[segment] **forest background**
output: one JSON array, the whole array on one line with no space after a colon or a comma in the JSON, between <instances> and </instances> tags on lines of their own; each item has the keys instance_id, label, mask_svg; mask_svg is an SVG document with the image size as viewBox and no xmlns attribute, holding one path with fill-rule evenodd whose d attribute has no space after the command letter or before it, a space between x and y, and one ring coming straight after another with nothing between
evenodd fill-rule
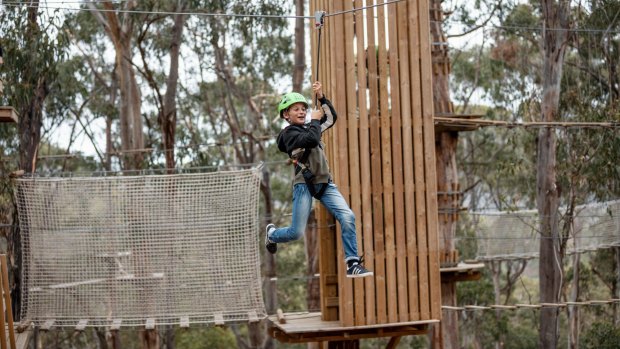
<instances>
[{"instance_id":1,"label":"forest background","mask_svg":"<svg viewBox=\"0 0 620 349\"><path fill-rule=\"evenodd\" d=\"M263 161L261 225L271 222L284 226L290 221L292 172L285 155L277 151L274 140L282 125L274 109L282 93L298 89L310 96L309 39L315 39L308 20L279 17L294 14L308 15L308 3L303 1L180 0L170 1L4 1L0 17L0 43L5 57L0 72L4 87L0 104L15 107L21 119L17 125L0 125L0 165L1 177L0 228L14 262L19 260L19 233L8 174L19 169L44 175L89 175L95 172L124 170L175 171L204 169L233 164L253 166ZM548 6L564 9L566 29L561 62L557 122L614 122L616 127L553 127L555 146L558 206L568 207L620 198L619 76L620 32L620 1L431 1L432 6L440 6L446 15L441 25L450 46L450 94L458 114L483 114L485 119L517 122L543 120L545 42L550 30ZM540 196L537 187L541 132L535 127L487 127L460 134L457 157L463 204L469 212L535 209ZM305 239L284 248L275 256L262 256L266 310L318 311L315 255L311 250L313 233L311 223ZM516 311L459 311L459 346L466 348L541 348L541 311L528 309ZM458 284L459 305L537 303L539 299L538 260L488 261L481 281ZM620 298L620 251L617 247L561 258L561 298L582 300ZM557 312L555 347L620 348L620 305L582 306L577 317L566 308ZM282 345L267 337L264 323L254 327L241 325L222 328L161 329L156 340L161 348L302 347L306 345ZM124 331L115 340L107 330L95 328L76 336L68 330L39 335L42 348L84 348L139 347L149 341L148 334ZM476 217L463 213L456 230L460 258L476 258ZM421 348L429 346L427 337L412 337L402 340L398 348ZM363 340L362 348L380 347L386 340ZM208 16L209 13L237 13L251 16ZM567 212L559 222L571 221ZM20 301L13 295L18 311Z\"/></svg>"}]
</instances>

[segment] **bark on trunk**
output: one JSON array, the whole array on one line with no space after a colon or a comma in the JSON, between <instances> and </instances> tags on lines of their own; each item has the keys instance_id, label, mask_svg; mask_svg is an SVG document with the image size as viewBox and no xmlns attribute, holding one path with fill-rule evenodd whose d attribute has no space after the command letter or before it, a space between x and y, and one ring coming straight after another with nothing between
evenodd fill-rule
<instances>
[{"instance_id":1,"label":"bark on trunk","mask_svg":"<svg viewBox=\"0 0 620 349\"><path fill-rule=\"evenodd\" d=\"M140 348L143 349L159 349L159 336L157 332L157 330L141 330L140 333Z\"/></svg>"},{"instance_id":2,"label":"bark on trunk","mask_svg":"<svg viewBox=\"0 0 620 349\"><path fill-rule=\"evenodd\" d=\"M119 14L124 17L120 20L113 4L108 2L102 4L106 12L100 11L92 2L86 3L99 23L103 26L115 49L115 70L120 96L119 110L122 157L122 164L124 169L138 169L142 167L143 159L142 149L144 148L143 123L141 112L141 96L131 61L132 57L132 36L135 16L128 13ZM136 5L136 1L127 1L124 10L132 10Z\"/></svg>"},{"instance_id":3,"label":"bark on trunk","mask_svg":"<svg viewBox=\"0 0 620 349\"><path fill-rule=\"evenodd\" d=\"M117 49L116 53L117 75L119 83L120 93L120 128L123 156L122 155L124 169L138 169L142 167L143 155L141 151L144 147L144 143L142 131L143 124L140 112L141 106L141 98L134 71L132 66L127 57L131 57L131 49L129 40L125 41L116 42Z\"/></svg>"},{"instance_id":4,"label":"bark on trunk","mask_svg":"<svg viewBox=\"0 0 620 349\"><path fill-rule=\"evenodd\" d=\"M492 261L486 265L489 265L492 273L493 286L494 292L494 300L495 304L501 304L501 284L500 282L502 266L502 261ZM497 342L496 340L495 347L497 349L501 349L503 346L503 336L500 332L499 337ZM495 316L498 323L501 317L501 310L495 310Z\"/></svg>"},{"instance_id":5,"label":"bark on trunk","mask_svg":"<svg viewBox=\"0 0 620 349\"><path fill-rule=\"evenodd\" d=\"M175 166L174 152L177 112L176 104L178 80L179 76L178 72L180 49L182 38L184 24L187 16L182 14L178 14L174 16L174 23L172 29L172 39L170 45L170 62L169 71L166 83L166 90L163 101L162 110L160 117L160 123L162 131L163 146L167 168L172 170ZM182 2L177 9L178 12L183 12L185 8L185 2Z\"/></svg>"},{"instance_id":6,"label":"bark on trunk","mask_svg":"<svg viewBox=\"0 0 620 349\"><path fill-rule=\"evenodd\" d=\"M572 306L568 306L569 326L569 349L579 349L579 344L580 331L579 324L580 320L579 307L574 305ZM580 254L576 252L573 256L573 277L570 297L570 301L575 302L579 299L579 268Z\"/></svg>"},{"instance_id":7,"label":"bark on trunk","mask_svg":"<svg viewBox=\"0 0 620 349\"><path fill-rule=\"evenodd\" d=\"M615 289L613 295L616 299L620 298L620 247L614 247L615 257L615 268L616 278ZM616 303L614 305L614 324L616 327L620 327L620 304Z\"/></svg>"},{"instance_id":8,"label":"bark on trunk","mask_svg":"<svg viewBox=\"0 0 620 349\"><path fill-rule=\"evenodd\" d=\"M42 116L43 104L49 92L45 76L31 76L28 83L34 85L33 94L29 102L20 108L18 125L19 143L19 167L27 173L33 173L36 169L36 158L41 136ZM13 311L13 316L16 321L21 320L21 289L22 285L21 278L22 257L21 240L21 230L16 223L11 229L7 239L9 282L11 289L11 296ZM28 29L25 35L27 41L36 41L40 30L37 20L38 6L38 1L34 1L28 11ZM18 222L17 207L13 209L13 222ZM31 48L36 46L32 43Z\"/></svg>"},{"instance_id":9,"label":"bark on trunk","mask_svg":"<svg viewBox=\"0 0 620 349\"><path fill-rule=\"evenodd\" d=\"M560 239L558 221L559 193L556 181L556 143L554 130L549 128L541 128L538 135L537 156L537 203L540 220L540 263L539 268L540 286L540 302L547 303L557 303L560 297L562 256L560 252ZM568 3L551 0L541 0L543 12L544 26L543 39L543 52L544 56L543 73L542 121L547 122L557 121L559 114L559 101L560 87L565 51L568 39ZM539 347L552 349L557 347L558 337L558 323L559 307L541 308L540 315Z\"/></svg>"}]
</instances>

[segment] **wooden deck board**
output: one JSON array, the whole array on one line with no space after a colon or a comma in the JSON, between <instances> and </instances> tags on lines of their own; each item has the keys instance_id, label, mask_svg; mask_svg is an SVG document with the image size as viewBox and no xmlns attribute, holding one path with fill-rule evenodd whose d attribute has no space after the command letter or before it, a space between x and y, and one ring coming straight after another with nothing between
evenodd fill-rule
<instances>
[{"instance_id":1,"label":"wooden deck board","mask_svg":"<svg viewBox=\"0 0 620 349\"><path fill-rule=\"evenodd\" d=\"M480 270L485 267L483 263L472 264L460 263L456 267L440 268L441 276L441 282L444 283L456 282L471 281L479 280L481 278L482 274Z\"/></svg>"},{"instance_id":2,"label":"wooden deck board","mask_svg":"<svg viewBox=\"0 0 620 349\"><path fill-rule=\"evenodd\" d=\"M405 335L415 335L427 333L430 324L438 323L438 320L416 321L358 326L345 326L341 325L340 321L321 321L321 313L284 313L286 323L280 323L276 314L267 318L271 323L270 335L282 342L298 343L335 340L344 338L351 339L400 336Z\"/></svg>"},{"instance_id":3,"label":"wooden deck board","mask_svg":"<svg viewBox=\"0 0 620 349\"><path fill-rule=\"evenodd\" d=\"M28 345L30 341L30 337L32 333L32 329L28 329L20 333L18 332L14 332L15 339L16 349L26 349L29 347ZM8 338L9 338L10 333L9 332L8 326L5 326L7 339ZM7 340L7 348L11 348L10 344Z\"/></svg>"}]
</instances>

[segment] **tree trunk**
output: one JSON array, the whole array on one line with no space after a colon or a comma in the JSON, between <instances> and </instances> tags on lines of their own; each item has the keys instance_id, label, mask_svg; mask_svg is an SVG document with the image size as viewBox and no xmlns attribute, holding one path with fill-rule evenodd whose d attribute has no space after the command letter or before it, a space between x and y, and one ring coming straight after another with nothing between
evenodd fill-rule
<instances>
[{"instance_id":1,"label":"tree trunk","mask_svg":"<svg viewBox=\"0 0 620 349\"><path fill-rule=\"evenodd\" d=\"M170 45L170 63L168 76L166 82L166 90L163 101L162 110L160 116L160 123L162 131L163 147L167 168L172 170L175 166L174 152L177 112L176 106L177 88L179 75L178 72L180 49L184 25L187 16L182 14L177 14L173 16L174 22L172 29L172 37ZM185 1L178 4L177 12L183 12L185 9Z\"/></svg>"},{"instance_id":2,"label":"tree trunk","mask_svg":"<svg viewBox=\"0 0 620 349\"><path fill-rule=\"evenodd\" d=\"M620 247L614 247L615 257L615 268L616 278L615 289L613 293L613 298L620 299ZM614 324L616 327L620 327L620 304L614 302Z\"/></svg>"},{"instance_id":3,"label":"tree trunk","mask_svg":"<svg viewBox=\"0 0 620 349\"><path fill-rule=\"evenodd\" d=\"M106 123L105 132L105 145L106 149L105 158L105 170L111 171L112 166L112 160L111 158L113 149L112 130L112 126L113 120L112 115L107 115L105 119ZM116 78L116 74L113 74L111 86L110 91L110 105L114 106L116 102L117 82Z\"/></svg>"},{"instance_id":4,"label":"tree trunk","mask_svg":"<svg viewBox=\"0 0 620 349\"><path fill-rule=\"evenodd\" d=\"M580 319L578 306L573 305L568 307L569 325L569 349L579 349L579 344L580 331L579 325ZM573 256L573 277L570 297L570 301L574 302L579 299L579 268L580 254L576 252Z\"/></svg>"},{"instance_id":5,"label":"tree trunk","mask_svg":"<svg viewBox=\"0 0 620 349\"><path fill-rule=\"evenodd\" d=\"M263 274L265 277L264 281L265 297L265 303L267 314L275 314L277 310L277 291L276 282L271 280L276 274L275 255L268 253L264 254ZM263 170L263 179L261 183L261 192L262 190L265 206L265 215L267 218L265 219L263 227L272 222L273 212L272 200L270 182L270 174L265 167ZM264 344L263 349L274 348L274 338L268 337ZM260 236L264 239L264 234ZM261 239L260 242L265 241Z\"/></svg>"},{"instance_id":6,"label":"tree trunk","mask_svg":"<svg viewBox=\"0 0 620 349\"><path fill-rule=\"evenodd\" d=\"M143 155L141 151L144 147L144 143L142 131L142 117L140 112L141 106L141 98L135 75L134 69L128 60L131 55L130 40L115 42L117 48L116 55L117 73L120 91L120 128L123 156L122 155L124 169L139 169L142 167Z\"/></svg>"},{"instance_id":7,"label":"tree trunk","mask_svg":"<svg viewBox=\"0 0 620 349\"><path fill-rule=\"evenodd\" d=\"M501 284L500 282L502 266L502 261L492 261L486 264L490 267L492 273L492 277L494 293L494 300L495 304L501 304ZM501 332L499 335L498 341L496 341L495 346L496 349L501 349L503 346L504 339L503 341L504 336ZM495 316L498 323L501 317L501 310L497 309L495 312Z\"/></svg>"},{"instance_id":8,"label":"tree trunk","mask_svg":"<svg viewBox=\"0 0 620 349\"><path fill-rule=\"evenodd\" d=\"M306 65L305 60L305 22L303 18L297 18L295 24L295 34L294 57L294 65L292 82L293 86L293 91L301 92L302 88L305 69ZM295 0L296 12L296 16L304 16L304 4L305 0Z\"/></svg>"},{"instance_id":9,"label":"tree trunk","mask_svg":"<svg viewBox=\"0 0 620 349\"><path fill-rule=\"evenodd\" d=\"M36 169L36 159L41 137L42 113L44 101L49 93L46 76L28 76L25 82L33 86L32 95L29 100L20 108L18 124L19 144L19 163L20 169L32 174ZM21 320L21 289L22 285L21 278L22 257L21 240L21 231L18 224L14 224L7 238L7 244L10 280L13 316L16 321ZM29 41L28 47L37 47L35 42L38 38L40 30L37 20L38 6L38 1L34 1L28 9L28 29L25 34L25 40ZM13 222L18 223L17 207L13 209Z\"/></svg>"},{"instance_id":10,"label":"tree trunk","mask_svg":"<svg viewBox=\"0 0 620 349\"><path fill-rule=\"evenodd\" d=\"M550 128L541 128L538 135L537 156L537 203L540 220L540 258L539 273L540 303L558 303L560 295L560 284L562 260L558 221L559 193L556 181L556 143L554 130ZM543 52L544 56L543 71L542 122L552 122L557 120L559 116L559 101L560 87L565 51L568 39L568 3L551 0L541 0L545 29L543 33ZM559 307L543 307L540 312L540 324L539 347L553 349L557 347L558 335L558 323Z\"/></svg>"},{"instance_id":11,"label":"tree trunk","mask_svg":"<svg viewBox=\"0 0 620 349\"><path fill-rule=\"evenodd\" d=\"M113 331L109 331L109 343L108 347L110 347L113 349L122 349L121 338L121 336L118 330L111 330Z\"/></svg>"},{"instance_id":12,"label":"tree trunk","mask_svg":"<svg viewBox=\"0 0 620 349\"><path fill-rule=\"evenodd\" d=\"M159 337L157 331L158 330L141 330L140 333L140 348L143 349L159 349Z\"/></svg>"},{"instance_id":13,"label":"tree trunk","mask_svg":"<svg viewBox=\"0 0 620 349\"><path fill-rule=\"evenodd\" d=\"M458 217L459 198L457 194L458 186L458 174L456 160L456 153L458 142L458 132L443 132L436 135L436 162L439 215L438 225L440 252L440 261L442 266L453 266L458 262L455 248L454 239ZM453 114L454 111L449 92L449 84L450 62L446 45L434 45L432 50L433 68L433 88L434 108L435 114ZM439 339L440 343L434 343L434 347L441 347L445 349L454 349L459 348L458 327L458 312L443 312L440 327L434 327L440 329L440 334L432 336ZM441 6L442 0L431 0L430 4L431 34L434 42L447 42L441 24L443 20L443 12ZM442 305L457 306L456 282L446 283L442 282L441 287Z\"/></svg>"},{"instance_id":14,"label":"tree trunk","mask_svg":"<svg viewBox=\"0 0 620 349\"><path fill-rule=\"evenodd\" d=\"M142 149L144 148L143 125L141 110L141 97L132 62L132 36L135 16L130 13L120 13L123 18L119 19L113 4L108 2L102 3L105 12L100 11L92 2L85 3L91 9L93 14L98 21L103 26L115 49L115 71L120 93L119 115L120 119L120 129L123 169L138 169L142 167L143 159ZM132 10L138 3L134 1L124 2L124 10Z\"/></svg>"},{"instance_id":15,"label":"tree trunk","mask_svg":"<svg viewBox=\"0 0 620 349\"><path fill-rule=\"evenodd\" d=\"M107 349L109 348L108 343L106 336L106 329L104 328L95 328L94 330L99 346L98 344L98 349Z\"/></svg>"}]
</instances>

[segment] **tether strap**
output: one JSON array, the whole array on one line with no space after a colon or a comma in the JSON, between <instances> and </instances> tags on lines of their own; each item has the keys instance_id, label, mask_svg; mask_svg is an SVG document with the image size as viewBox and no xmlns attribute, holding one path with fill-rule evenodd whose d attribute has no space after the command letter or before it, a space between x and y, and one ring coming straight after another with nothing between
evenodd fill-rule
<instances>
[{"instance_id":1,"label":"tether strap","mask_svg":"<svg viewBox=\"0 0 620 349\"><path fill-rule=\"evenodd\" d=\"M317 51L316 75L315 78L317 82L319 79L319 68L321 40L321 29L324 23L325 11L315 11L315 26L318 30ZM318 96L315 95L314 106L315 109L318 109Z\"/></svg>"},{"instance_id":2,"label":"tether strap","mask_svg":"<svg viewBox=\"0 0 620 349\"><path fill-rule=\"evenodd\" d=\"M328 183L320 183L321 187L317 192L315 185L313 181L315 177L308 167L304 164L309 156L311 149L304 149L304 152L300 159L296 161L295 176L301 171L306 185L310 193L315 199L320 200L327 188Z\"/></svg>"}]
</instances>

